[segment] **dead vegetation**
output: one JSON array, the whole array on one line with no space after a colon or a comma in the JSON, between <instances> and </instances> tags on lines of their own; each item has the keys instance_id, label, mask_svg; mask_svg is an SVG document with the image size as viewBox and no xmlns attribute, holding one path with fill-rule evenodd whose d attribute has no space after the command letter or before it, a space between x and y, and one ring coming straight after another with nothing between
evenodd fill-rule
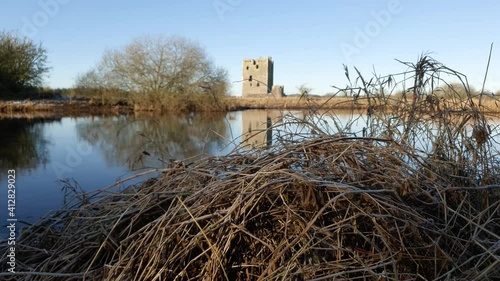
<instances>
[{"instance_id":1,"label":"dead vegetation","mask_svg":"<svg viewBox=\"0 0 500 281\"><path fill-rule=\"evenodd\" d=\"M125 104L97 104L93 101L81 100L64 100L60 101L54 100L27 100L23 101L0 101L0 114L16 114L20 113L29 114L52 113L54 116L64 114L70 115L75 114L111 114L109 113L122 114L131 113L135 110L132 107Z\"/></svg>"},{"instance_id":2,"label":"dead vegetation","mask_svg":"<svg viewBox=\"0 0 500 281\"><path fill-rule=\"evenodd\" d=\"M237 97L226 97L224 103L229 110L261 109L278 109L293 110L298 109L300 110L313 108L318 109L336 109L343 110L362 109L366 109L368 104L362 100L356 100L351 97L323 97L319 96L309 97L289 97L277 98L273 97L259 98Z\"/></svg>"},{"instance_id":3,"label":"dead vegetation","mask_svg":"<svg viewBox=\"0 0 500 281\"><path fill-rule=\"evenodd\" d=\"M291 120L273 127L281 144L265 151L237 150L225 157L212 157L187 164L176 162L161 171L159 176L117 194L105 190L76 196L64 209L54 212L23 232L16 246L18 276L0 273L4 280L327 280L498 280L500 276L500 161L498 151L498 130L471 95L457 100L453 108L425 101L434 91L436 71L451 71L425 55L404 77L415 82L408 89L411 99L400 98L404 106L392 106L384 92L392 83L390 78L363 79L360 73L350 89L370 106L361 118L365 126L359 131L352 130L353 120L345 124L337 123L334 114L327 112L312 119ZM297 138L298 132L278 131L291 123L301 130L314 130L315 134ZM335 136L323 127L324 122L336 130ZM7 266L5 254L0 261L2 269Z\"/></svg>"},{"instance_id":4,"label":"dead vegetation","mask_svg":"<svg viewBox=\"0 0 500 281\"><path fill-rule=\"evenodd\" d=\"M162 176L118 194L89 194L81 197L76 205L54 213L24 233L17 248L19 267L28 273L21 280L68 280L72 277L90 280L332 280L336 278L354 280L427 280L460 278L464 280L493 280L500 277L499 266L500 211L498 187L499 179L493 179L497 184L479 187L454 185L456 178L435 168L433 163L389 140L323 137L284 148L273 153L255 154L233 154L227 157L206 159L187 167L180 165L162 171Z\"/></svg>"}]
</instances>

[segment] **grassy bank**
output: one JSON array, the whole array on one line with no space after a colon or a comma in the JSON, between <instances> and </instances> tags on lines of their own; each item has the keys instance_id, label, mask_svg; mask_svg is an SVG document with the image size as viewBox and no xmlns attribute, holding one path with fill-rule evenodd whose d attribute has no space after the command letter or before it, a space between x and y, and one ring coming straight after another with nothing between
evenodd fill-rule
<instances>
[{"instance_id":1,"label":"grassy bank","mask_svg":"<svg viewBox=\"0 0 500 281\"><path fill-rule=\"evenodd\" d=\"M297 97L275 98L263 98L224 97L220 98L194 96L188 99L162 98L156 102L152 99L142 99L136 98L136 103L117 98L104 100L98 99L58 100L35 100L13 101L0 101L0 112L6 113L13 112L48 112L65 113L115 113L150 112L184 112L197 111L202 112L219 111L233 111L251 109L307 110L360 110L365 112L369 109L376 110L382 107L395 109L412 108L428 111L432 110L425 100L417 101L414 106L412 102L405 101L400 98L388 98L382 101L372 100L362 97L355 99L351 97L324 97L302 98ZM483 97L480 102L480 98L466 99L441 99L439 107L434 106L435 112L452 111L460 112L470 101L476 104L481 111L487 113L500 113L500 101L493 97Z\"/></svg>"},{"instance_id":2,"label":"grassy bank","mask_svg":"<svg viewBox=\"0 0 500 281\"><path fill-rule=\"evenodd\" d=\"M402 108L414 105L409 97L406 101L400 96L389 96L382 99L361 97L357 98L349 97L320 97L316 96L311 98L298 97L272 98L274 97L261 98L227 97L224 101L225 107L231 110L260 109L278 109L282 110L293 109L307 110L312 109L317 109L358 110L367 110L368 108L387 107L394 108L398 107ZM464 107L468 103L473 102L478 106L481 99L481 108L484 112L493 113L500 113L500 99L489 96L482 97L484 98L475 97L471 99L446 97L440 100L440 108L435 107L436 111L441 110L458 110ZM427 110L431 110L426 99L416 101L416 106L421 109Z\"/></svg>"},{"instance_id":3,"label":"grassy bank","mask_svg":"<svg viewBox=\"0 0 500 281\"><path fill-rule=\"evenodd\" d=\"M32 92L15 93L11 93L0 100L0 112L33 112L54 111L58 113L63 111L69 114L77 112L85 112L94 113L98 112L105 113L119 112L123 113L140 112L193 112L228 111L223 96L218 96L211 92L195 92L191 94L145 94L129 93L122 91L110 89L99 89L80 91L73 89L58 89L54 90L46 89L37 89Z\"/></svg>"},{"instance_id":4,"label":"grassy bank","mask_svg":"<svg viewBox=\"0 0 500 281\"><path fill-rule=\"evenodd\" d=\"M141 100L137 98L135 103L120 99L111 99L103 100L99 99L67 100L63 101L43 100L7 101L0 102L0 112L48 112L52 111L57 112L107 112L112 111L127 112L140 111L148 112L171 111L171 112L202 111L233 111L249 109L301 109L305 110L314 108L333 109L367 109L368 103L362 99L355 101L351 98L328 98L302 99L294 97L278 99L270 98L255 98L225 97L217 99L195 97L188 99L164 98L155 102L151 99L147 99Z\"/></svg>"},{"instance_id":5,"label":"grassy bank","mask_svg":"<svg viewBox=\"0 0 500 281\"><path fill-rule=\"evenodd\" d=\"M225 100L226 107L232 110L257 109L281 109L285 110L288 109L292 110L297 109L312 109L316 108L329 109L360 109L367 108L368 104L367 102L361 99L356 101L352 98L337 97L333 98L321 97L306 98L294 97L274 98L274 97L257 98L235 97L227 97Z\"/></svg>"},{"instance_id":6,"label":"grassy bank","mask_svg":"<svg viewBox=\"0 0 500 281\"><path fill-rule=\"evenodd\" d=\"M134 112L131 106L116 104L117 105L98 104L85 100L71 101L67 100L63 101L45 100L26 100L24 101L6 101L0 102L0 113L8 114L11 113L50 113L57 115L65 114L69 116L75 114L88 114L111 113L117 113L121 114Z\"/></svg>"}]
</instances>

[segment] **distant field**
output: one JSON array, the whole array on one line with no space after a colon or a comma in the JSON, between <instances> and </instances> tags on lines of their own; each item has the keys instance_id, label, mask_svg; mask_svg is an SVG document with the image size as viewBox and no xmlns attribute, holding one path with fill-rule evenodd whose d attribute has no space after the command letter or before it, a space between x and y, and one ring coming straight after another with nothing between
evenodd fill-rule
<instances>
[{"instance_id":1,"label":"distant field","mask_svg":"<svg viewBox=\"0 0 500 281\"><path fill-rule=\"evenodd\" d=\"M232 111L250 109L295 109L306 110L310 109L315 110L319 109L352 110L367 110L370 108L376 110L382 106L386 107L386 110L395 110L399 108L404 108L404 102L399 98L388 98L384 100L379 100L371 99L369 103L366 98L355 99L351 97L313 97L307 98L293 97L275 98L271 97L267 98L258 98L226 97L216 102L212 99L208 99L194 107L193 111ZM0 112L6 113L11 112L56 112L60 113L89 112L105 112L124 113L136 111L156 111L160 110L167 111L190 111L183 108L178 107L174 110L172 106L163 108L159 107L153 108L147 107L148 103L144 104L138 104L133 102L109 102L101 103L91 100L70 100L62 101L50 100L0 101ZM464 99L453 99L443 99L433 105L433 110L425 100L417 101L414 105L411 100L407 100L406 104L411 107L416 106L419 110L441 111L445 109L452 111L459 111L471 105L472 100L476 109L479 104L479 99L475 98L471 100ZM481 100L480 107L483 112L494 113L500 113L500 101L492 97L486 97Z\"/></svg>"},{"instance_id":2,"label":"distant field","mask_svg":"<svg viewBox=\"0 0 500 281\"><path fill-rule=\"evenodd\" d=\"M334 109L353 109L351 108L366 109L368 106L368 101L360 99L356 101L352 98L348 97L337 97L333 98L329 97L317 97L307 98L293 97L275 98L271 97L267 98L255 98L233 97L228 97L226 100L227 107L231 110L238 109L306 109L311 108Z\"/></svg>"},{"instance_id":3,"label":"distant field","mask_svg":"<svg viewBox=\"0 0 500 281\"><path fill-rule=\"evenodd\" d=\"M344 110L357 109L368 109L370 104L366 98L355 99L351 97L314 97L308 98L292 97L276 98L272 97L266 98L255 98L233 97L229 97L225 99L226 108L229 110L256 109L340 109ZM440 110L445 108L451 110L460 110L469 101L457 99L447 99L445 100L440 100L439 105ZM481 106L485 112L491 112L500 113L500 101L491 97L484 97L481 102ZM388 98L383 104L391 107L404 104L400 99ZM418 106L426 106L425 101L416 102ZM371 104L377 106L381 104L379 100L374 102L372 99ZM479 105L479 98L471 100L477 105ZM408 100L408 104L412 104L411 100ZM437 111L437 104L435 106Z\"/></svg>"}]
</instances>

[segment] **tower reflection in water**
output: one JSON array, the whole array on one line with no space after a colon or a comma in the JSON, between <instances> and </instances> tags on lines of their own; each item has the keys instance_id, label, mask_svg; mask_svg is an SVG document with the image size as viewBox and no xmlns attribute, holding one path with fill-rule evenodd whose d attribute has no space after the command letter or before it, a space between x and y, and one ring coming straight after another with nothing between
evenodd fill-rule
<instances>
[{"instance_id":1,"label":"tower reflection in water","mask_svg":"<svg viewBox=\"0 0 500 281\"><path fill-rule=\"evenodd\" d=\"M273 143L273 123L282 118L282 113L278 111L274 110L247 110L242 112L242 134L243 136L242 141L243 145L248 146L252 148L269 148Z\"/></svg>"}]
</instances>

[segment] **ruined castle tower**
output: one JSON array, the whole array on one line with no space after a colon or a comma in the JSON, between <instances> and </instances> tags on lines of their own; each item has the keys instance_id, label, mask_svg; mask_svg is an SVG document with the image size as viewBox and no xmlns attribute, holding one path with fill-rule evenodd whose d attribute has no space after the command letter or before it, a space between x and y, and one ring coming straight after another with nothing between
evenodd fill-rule
<instances>
[{"instance_id":1,"label":"ruined castle tower","mask_svg":"<svg viewBox=\"0 0 500 281\"><path fill-rule=\"evenodd\" d=\"M247 59L243 60L243 88L242 97L266 97L271 91L273 87L273 68L274 64L271 57L264 58L260 58L256 59Z\"/></svg>"}]
</instances>

